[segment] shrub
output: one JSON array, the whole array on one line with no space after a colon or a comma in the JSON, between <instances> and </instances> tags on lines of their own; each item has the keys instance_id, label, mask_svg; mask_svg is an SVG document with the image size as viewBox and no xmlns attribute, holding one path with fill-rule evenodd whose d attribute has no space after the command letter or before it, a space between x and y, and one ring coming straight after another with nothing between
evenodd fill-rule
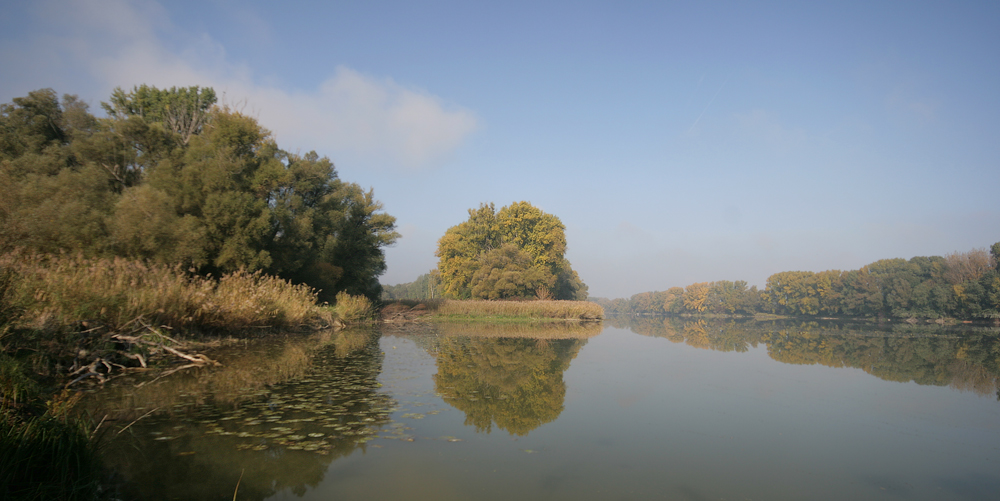
<instances>
[{"instance_id":1,"label":"shrub","mask_svg":"<svg viewBox=\"0 0 1000 501\"><path fill-rule=\"evenodd\" d=\"M371 302L366 296L352 296L343 291L337 294L334 309L336 317L347 324L352 324L370 322L374 320L375 316L375 311Z\"/></svg>"}]
</instances>

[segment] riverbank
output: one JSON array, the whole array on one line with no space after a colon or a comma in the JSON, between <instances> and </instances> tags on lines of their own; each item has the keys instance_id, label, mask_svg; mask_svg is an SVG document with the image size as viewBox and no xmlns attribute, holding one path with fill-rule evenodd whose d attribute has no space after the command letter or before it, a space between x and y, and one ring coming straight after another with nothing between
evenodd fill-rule
<instances>
[{"instance_id":1,"label":"riverbank","mask_svg":"<svg viewBox=\"0 0 1000 501\"><path fill-rule=\"evenodd\" d=\"M133 371L157 368L170 372L219 363L200 352L221 339L255 336L277 330L307 332L375 321L375 309L368 299L340 294L334 307L318 303L315 290L257 272L236 271L217 278L194 275L179 267L118 258L86 258L81 256L10 253L0 255L0 473L0 499L95 499L104 483L96 449L101 425L70 412L78 398L76 387L91 382L101 383Z\"/></svg>"},{"instance_id":2,"label":"riverbank","mask_svg":"<svg viewBox=\"0 0 1000 501\"><path fill-rule=\"evenodd\" d=\"M384 306L381 313L382 320L389 323L419 320L423 321L446 322L450 321L465 322L553 322L576 321L598 321L604 319L604 309L595 303L584 301L554 301L550 300L530 301L503 301L457 300L444 299L417 301L405 300L395 301Z\"/></svg>"}]
</instances>

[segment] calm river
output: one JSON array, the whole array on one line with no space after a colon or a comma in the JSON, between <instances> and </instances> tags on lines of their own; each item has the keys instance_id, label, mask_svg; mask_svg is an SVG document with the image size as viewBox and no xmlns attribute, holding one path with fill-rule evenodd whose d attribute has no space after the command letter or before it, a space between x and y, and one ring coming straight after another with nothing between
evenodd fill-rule
<instances>
[{"instance_id":1,"label":"calm river","mask_svg":"<svg viewBox=\"0 0 1000 501\"><path fill-rule=\"evenodd\" d=\"M330 499L570 499L772 500L777 499L995 499L1000 491L1000 329L660 319L613 320L581 326L410 325L249 342L215 354L224 366L212 369L190 369L154 380L120 379L84 401L93 416L110 416L103 441L108 460L121 472L129 496L145 499Z\"/></svg>"}]
</instances>

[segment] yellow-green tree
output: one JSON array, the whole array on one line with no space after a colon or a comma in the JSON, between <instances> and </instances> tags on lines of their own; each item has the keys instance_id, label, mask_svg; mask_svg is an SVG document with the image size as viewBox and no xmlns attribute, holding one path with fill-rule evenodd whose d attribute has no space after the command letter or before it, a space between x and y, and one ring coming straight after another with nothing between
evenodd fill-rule
<instances>
[{"instance_id":1,"label":"yellow-green tree","mask_svg":"<svg viewBox=\"0 0 1000 501\"><path fill-rule=\"evenodd\" d=\"M565 228L558 218L522 201L496 210L494 204L481 204L478 209L469 209L469 220L448 229L438 244L438 272L444 296L459 298L495 299L525 298L586 299L587 289L564 255L566 249Z\"/></svg>"},{"instance_id":2,"label":"yellow-green tree","mask_svg":"<svg viewBox=\"0 0 1000 501\"><path fill-rule=\"evenodd\" d=\"M708 282L690 284L685 290L683 297L683 304L687 310L695 312L702 312L706 310L709 296L710 287Z\"/></svg>"}]
</instances>

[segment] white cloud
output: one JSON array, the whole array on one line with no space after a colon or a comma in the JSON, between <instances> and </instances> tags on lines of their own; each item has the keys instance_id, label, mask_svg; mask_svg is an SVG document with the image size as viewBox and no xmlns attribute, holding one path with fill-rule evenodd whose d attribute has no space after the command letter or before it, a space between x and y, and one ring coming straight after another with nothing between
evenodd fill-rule
<instances>
[{"instance_id":1,"label":"white cloud","mask_svg":"<svg viewBox=\"0 0 1000 501\"><path fill-rule=\"evenodd\" d=\"M322 144L337 150L348 150L368 157L396 162L405 167L420 167L443 157L459 146L464 139L477 128L477 119L472 112L462 109L448 109L438 97L405 87L389 79L377 79L339 65L331 77L322 83L314 94L288 94L275 89L249 97L255 107L259 107L262 122L273 126L277 133L307 140L309 144Z\"/></svg>"},{"instance_id":2,"label":"white cloud","mask_svg":"<svg viewBox=\"0 0 1000 501\"><path fill-rule=\"evenodd\" d=\"M0 63L16 65L19 86L52 87L70 82L81 84L56 90L80 93L87 97L106 98L114 87L130 88L143 82L160 87L197 85L212 86L232 104L244 103L276 135L281 146L288 149L317 150L336 158L344 154L373 163L411 169L431 166L451 154L478 126L479 121L472 111L447 104L439 97L388 79L365 75L345 66L334 67L331 76L311 91L297 92L256 82L262 77L249 68L228 58L225 47L204 33L187 33L170 22L166 11L159 3L142 0L78 0L40 4L37 12L39 27L28 46L0 50ZM90 75L90 83L81 83L80 72Z\"/></svg>"}]
</instances>

